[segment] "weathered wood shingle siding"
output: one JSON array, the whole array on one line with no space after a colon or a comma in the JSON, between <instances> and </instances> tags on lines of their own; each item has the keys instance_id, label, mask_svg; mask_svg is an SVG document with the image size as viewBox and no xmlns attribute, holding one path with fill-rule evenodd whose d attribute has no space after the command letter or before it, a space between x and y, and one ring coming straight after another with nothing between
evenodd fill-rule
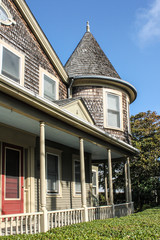
<instances>
[{"instance_id":1,"label":"weathered wood shingle siding","mask_svg":"<svg viewBox=\"0 0 160 240\"><path fill-rule=\"evenodd\" d=\"M118 91L122 92L122 102L123 126L123 131L115 130L107 128L104 128L104 105L103 100L104 102L103 95L103 89L106 90L110 90L106 88L98 86L75 86L77 87L73 87L72 93L73 97L82 97L91 115L94 120L96 125L107 132L124 141L128 143L130 143L130 136L128 130L128 115L127 110L128 112L127 105L127 95L124 91L120 90Z\"/></svg>"},{"instance_id":2,"label":"weathered wood shingle siding","mask_svg":"<svg viewBox=\"0 0 160 240\"><path fill-rule=\"evenodd\" d=\"M25 56L25 66L24 85L26 88L31 90L37 94L39 93L39 67L41 67L49 72L59 79L59 99L63 99L67 97L67 86L62 81L60 77L46 55L35 37L24 20L19 12L16 7L11 0L2 0L2 1L8 8L13 17L13 18L16 22L15 26L13 24L9 26L3 25L0 26L0 38L7 43L13 47Z\"/></svg>"}]
</instances>

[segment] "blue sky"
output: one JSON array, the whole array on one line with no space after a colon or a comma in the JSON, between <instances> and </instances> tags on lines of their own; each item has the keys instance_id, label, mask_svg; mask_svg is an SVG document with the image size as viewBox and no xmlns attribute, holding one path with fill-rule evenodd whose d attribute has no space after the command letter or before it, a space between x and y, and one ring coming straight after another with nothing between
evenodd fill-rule
<instances>
[{"instance_id":1,"label":"blue sky","mask_svg":"<svg viewBox=\"0 0 160 240\"><path fill-rule=\"evenodd\" d=\"M131 114L136 114L148 110L155 111L160 115L160 0L136 0L132 1L126 0L110 0L83 0L79 1L73 0L60 0L56 1L52 0L26 0L27 3L35 17L54 49L63 64L67 61L73 51L84 34L86 29L86 22L89 21L91 30L91 32L119 74L122 79L127 81L136 87L138 94L137 98L134 103L131 104Z\"/></svg>"}]
</instances>

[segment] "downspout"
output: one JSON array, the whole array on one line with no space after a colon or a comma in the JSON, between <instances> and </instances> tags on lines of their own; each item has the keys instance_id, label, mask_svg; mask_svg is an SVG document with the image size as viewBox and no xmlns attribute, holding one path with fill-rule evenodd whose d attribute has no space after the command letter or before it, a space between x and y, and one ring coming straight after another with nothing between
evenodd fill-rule
<instances>
[{"instance_id":1,"label":"downspout","mask_svg":"<svg viewBox=\"0 0 160 240\"><path fill-rule=\"evenodd\" d=\"M72 78L71 77L70 82L68 89L68 98L71 98L71 88L73 84L74 80L74 78Z\"/></svg>"}]
</instances>

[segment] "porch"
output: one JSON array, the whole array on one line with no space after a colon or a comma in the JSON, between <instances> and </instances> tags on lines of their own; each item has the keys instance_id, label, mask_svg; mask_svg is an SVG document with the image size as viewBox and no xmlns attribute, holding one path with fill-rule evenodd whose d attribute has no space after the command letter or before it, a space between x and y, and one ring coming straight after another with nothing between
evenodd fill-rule
<instances>
[{"instance_id":1,"label":"porch","mask_svg":"<svg viewBox=\"0 0 160 240\"><path fill-rule=\"evenodd\" d=\"M0 173L2 177L0 179L0 204L1 208L0 225L0 234L5 235L9 234L45 232L53 227L63 226L86 221L91 221L95 219L101 219L130 214L133 210L133 206L131 194L131 186L129 160L137 151L131 146L113 137L97 127L77 118L68 112L64 110L49 102L44 102L36 97L32 96L32 100L26 96L26 102L20 101L21 95L16 99L4 93L1 93L0 104L0 147ZM104 171L105 185L105 193L107 206L99 207L93 207L92 196L92 190L91 167L92 163L100 163L102 162L108 165L108 177ZM125 182L126 203L114 206L112 172L112 161L123 161L125 168ZM58 181L58 187L54 187L50 193L47 188L46 159L46 152L47 146L56 152L54 156L61 155L61 165L63 168L57 175L56 181ZM15 163L13 158L9 159L10 153L14 153L17 163L16 182L16 193L11 196L6 187L6 177L12 169L6 170L7 163ZM73 154L78 155L80 171L80 191L76 193L75 188L75 173L73 172L72 157ZM10 203L16 201L20 201L21 206L19 213L7 214L8 202L10 205L10 210L14 210ZM53 152L49 150L51 156ZM7 211L3 214L3 210ZM86 172L86 165L88 168Z\"/></svg>"},{"instance_id":2,"label":"porch","mask_svg":"<svg viewBox=\"0 0 160 240\"><path fill-rule=\"evenodd\" d=\"M0 216L0 236L14 235L17 234L33 234L43 232L43 228L42 224L44 217L44 212L37 212L35 213L30 213L10 215L6 215ZM46 211L47 217L47 223L46 230L49 230L53 228L66 226L79 223L84 222L85 216L84 208L79 208L75 209L71 209L51 211ZM133 213L134 208L133 203L123 203L125 204L112 205L97 207L87 207L88 217L88 221L104 219L116 217L126 216Z\"/></svg>"}]
</instances>

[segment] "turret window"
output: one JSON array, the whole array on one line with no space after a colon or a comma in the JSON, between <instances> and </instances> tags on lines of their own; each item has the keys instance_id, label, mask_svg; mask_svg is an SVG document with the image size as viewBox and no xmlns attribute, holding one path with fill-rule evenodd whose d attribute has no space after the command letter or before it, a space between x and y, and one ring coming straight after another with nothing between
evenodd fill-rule
<instances>
[{"instance_id":1,"label":"turret window","mask_svg":"<svg viewBox=\"0 0 160 240\"><path fill-rule=\"evenodd\" d=\"M107 124L108 126L120 128L120 103L119 99L120 100L118 95L114 95L109 93L107 93L107 104L108 102L107 111Z\"/></svg>"},{"instance_id":2,"label":"turret window","mask_svg":"<svg viewBox=\"0 0 160 240\"><path fill-rule=\"evenodd\" d=\"M122 110L122 95L119 91L115 90L111 90L107 91L105 89L104 94L104 127L107 128L119 129L122 130Z\"/></svg>"}]
</instances>

